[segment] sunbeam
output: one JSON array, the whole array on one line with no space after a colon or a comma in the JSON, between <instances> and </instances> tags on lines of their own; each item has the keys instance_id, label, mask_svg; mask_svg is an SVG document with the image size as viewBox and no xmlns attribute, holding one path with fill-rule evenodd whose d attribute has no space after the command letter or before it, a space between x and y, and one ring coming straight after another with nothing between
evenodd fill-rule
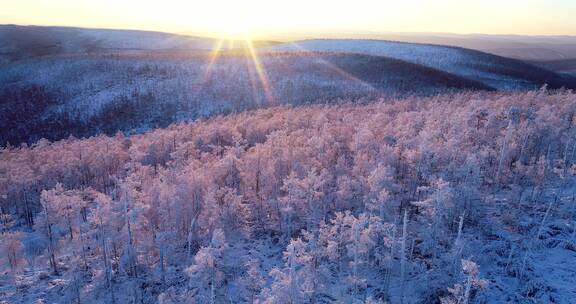
<instances>
[{"instance_id":1,"label":"sunbeam","mask_svg":"<svg viewBox=\"0 0 576 304\"><path fill-rule=\"evenodd\" d=\"M359 83L362 86L372 91L378 91L372 85L361 79L360 79L353 75L334 65L330 63L325 60L319 55L316 59L323 65L332 70L338 74L342 76L348 80ZM313 53L310 51L296 43L290 42L289 44L296 48L304 54Z\"/></svg>"},{"instance_id":2,"label":"sunbeam","mask_svg":"<svg viewBox=\"0 0 576 304\"><path fill-rule=\"evenodd\" d=\"M196 94L200 94L202 90L211 79L216 64L219 58L223 56L243 56L247 58L249 62L247 68L247 72L252 88L254 101L259 101L259 90L263 91L265 101L270 104L275 104L276 102L267 74L262 64L257 51L252 40L246 36L243 40L219 39L207 57L207 63L203 73L197 82L197 90ZM254 71L257 77L253 76Z\"/></svg>"},{"instance_id":3,"label":"sunbeam","mask_svg":"<svg viewBox=\"0 0 576 304\"><path fill-rule=\"evenodd\" d=\"M244 41L246 45L248 52L258 76L264 92L267 102L272 104L276 103L274 99L274 96L270 86L266 72L261 63L257 52L254 47L251 39L245 39Z\"/></svg>"},{"instance_id":4,"label":"sunbeam","mask_svg":"<svg viewBox=\"0 0 576 304\"><path fill-rule=\"evenodd\" d=\"M224 44L224 40L220 39L216 44L216 45L210 53L209 56L209 61L204 73L203 77L201 78L200 85L201 87L208 81L212 74L212 70L213 66L219 57L220 57L223 44Z\"/></svg>"}]
</instances>

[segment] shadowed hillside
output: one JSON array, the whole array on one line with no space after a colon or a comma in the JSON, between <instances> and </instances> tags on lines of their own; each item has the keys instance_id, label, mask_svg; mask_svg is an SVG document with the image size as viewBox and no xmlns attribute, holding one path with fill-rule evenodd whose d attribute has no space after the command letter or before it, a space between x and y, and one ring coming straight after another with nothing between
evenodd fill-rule
<instances>
[{"instance_id":1,"label":"shadowed hillside","mask_svg":"<svg viewBox=\"0 0 576 304\"><path fill-rule=\"evenodd\" d=\"M258 59L259 71L252 57L242 52L222 53L213 59L205 52L188 53L139 51L126 53L63 56L31 60L0 69L0 143L33 142L41 138L60 139L73 135L79 137L100 133L113 134L119 131L141 131L156 127L164 127L172 123L244 110L281 104L330 103L343 99L354 100L373 96L426 95L459 90L493 90L489 86L452 74L400 60L382 57L352 54L259 54Z\"/></svg>"},{"instance_id":2,"label":"shadowed hillside","mask_svg":"<svg viewBox=\"0 0 576 304\"><path fill-rule=\"evenodd\" d=\"M565 74L559 74L522 62L462 48L371 40L309 40L292 43L277 44L273 42L222 41L156 32L52 27L0 26L1 51L10 63L0 65L0 145L37 142L41 137L56 140L70 136L83 137L100 133L141 132L156 127L165 127L174 122L182 122L245 110L282 104L332 103L347 100L363 101L369 98L414 95L431 95L456 91L493 90L515 91L536 89L546 85L550 88L576 88L576 78Z\"/></svg>"},{"instance_id":3,"label":"shadowed hillside","mask_svg":"<svg viewBox=\"0 0 576 304\"><path fill-rule=\"evenodd\" d=\"M293 52L297 53L314 52L355 53L394 58L437 69L476 81L500 90L512 90L533 89L547 84L553 88L576 88L576 78L560 75L542 68L537 67L518 60L506 58L473 50L454 47L375 40L356 40L352 39L344 40L332 39L334 40L323 39L325 40L305 40L273 46L269 50L281 52Z\"/></svg>"}]
</instances>

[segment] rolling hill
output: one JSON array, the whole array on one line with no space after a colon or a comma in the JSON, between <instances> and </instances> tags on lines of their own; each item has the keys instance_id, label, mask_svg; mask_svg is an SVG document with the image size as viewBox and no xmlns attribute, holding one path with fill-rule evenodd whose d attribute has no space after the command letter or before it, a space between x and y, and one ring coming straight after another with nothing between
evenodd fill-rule
<instances>
[{"instance_id":1,"label":"rolling hill","mask_svg":"<svg viewBox=\"0 0 576 304\"><path fill-rule=\"evenodd\" d=\"M531 62L535 65L560 73L564 73L576 75L576 58L572 58L574 59L567 59L547 61L537 61Z\"/></svg>"},{"instance_id":2,"label":"rolling hill","mask_svg":"<svg viewBox=\"0 0 576 304\"><path fill-rule=\"evenodd\" d=\"M558 35L517 35L473 34L435 33L378 32L368 31L355 31L353 32L347 32L331 33L330 35L314 33L309 33L305 35L288 34L280 35L276 38L282 40L293 40L314 39L320 36L325 38L340 39L372 39L427 44L453 46L476 50L500 56L529 61L546 61L559 60L571 58L576 58L576 36Z\"/></svg>"},{"instance_id":3,"label":"rolling hill","mask_svg":"<svg viewBox=\"0 0 576 304\"><path fill-rule=\"evenodd\" d=\"M360 40L348 39L344 40L332 39L318 39L316 40L305 40L273 46L269 50L280 52L328 52L365 54L393 58L426 66L471 79L500 90L514 90L533 89L546 83L552 87L575 87L574 79L564 77L544 69L516 60L489 54L478 51L454 47L375 40Z\"/></svg>"},{"instance_id":4,"label":"rolling hill","mask_svg":"<svg viewBox=\"0 0 576 304\"><path fill-rule=\"evenodd\" d=\"M5 64L0 65L0 145L37 142L41 137L56 140L70 136L83 137L101 133L140 132L174 123L257 108L286 104L331 103L344 100L356 102L390 96L427 95L462 91L531 90L547 84L552 88L576 88L576 79L515 60L459 48L369 40L310 40L284 44L261 43L259 47L242 42L220 44L217 40L154 32L47 27L1 26L0 43ZM213 50L222 45L219 53Z\"/></svg>"},{"instance_id":5,"label":"rolling hill","mask_svg":"<svg viewBox=\"0 0 576 304\"><path fill-rule=\"evenodd\" d=\"M89 136L102 132L113 134L118 131L141 131L179 121L186 121L254 108L286 104L294 105L317 102L331 102L345 98L354 99L377 95L424 95L461 90L491 90L486 85L458 76L419 65L385 57L350 54L275 54L263 55L258 59L263 75L259 73L251 58L241 54L223 54L211 63L208 54L182 55L149 53L141 54L135 55L80 56L36 59L4 68L0 74L0 138L3 143L33 142L43 137L57 139L69 136Z\"/></svg>"},{"instance_id":6,"label":"rolling hill","mask_svg":"<svg viewBox=\"0 0 576 304\"><path fill-rule=\"evenodd\" d=\"M214 47L216 40L212 39L158 32L131 30L99 29L92 29L65 27L30 26L8 25L0 25L0 65L19 60L48 55L75 54L101 52L113 50L171 50L200 49L209 50Z\"/></svg>"}]
</instances>

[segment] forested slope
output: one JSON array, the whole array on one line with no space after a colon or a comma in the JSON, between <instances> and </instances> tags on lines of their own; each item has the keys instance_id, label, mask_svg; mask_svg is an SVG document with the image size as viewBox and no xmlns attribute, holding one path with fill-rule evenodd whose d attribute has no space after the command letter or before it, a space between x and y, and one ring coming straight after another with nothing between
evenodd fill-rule
<instances>
[{"instance_id":1,"label":"forested slope","mask_svg":"<svg viewBox=\"0 0 576 304\"><path fill-rule=\"evenodd\" d=\"M575 226L576 96L569 92L541 91L522 93L470 93L378 101L363 105L354 104L276 107L168 127L133 136L98 136L80 140L72 138L55 142L41 141L31 146L4 148L0 154L0 200L2 223L0 298L10 303L65 302L96 303L313 303L438 303L510 303L529 302L570 303L574 293Z\"/></svg>"},{"instance_id":2,"label":"forested slope","mask_svg":"<svg viewBox=\"0 0 576 304\"><path fill-rule=\"evenodd\" d=\"M187 122L216 115L286 104L337 103L344 101L362 102L384 96L425 96L463 91L518 91L538 89L542 87L576 89L576 76L556 73L524 62L468 49L445 46L375 40L338 39L308 40L282 44L264 41L231 41L147 31L6 25L0 25L0 146L33 143L42 138L57 140L73 136L80 138L104 133L110 136L120 131L130 135L180 122Z\"/></svg>"},{"instance_id":3,"label":"forested slope","mask_svg":"<svg viewBox=\"0 0 576 304\"><path fill-rule=\"evenodd\" d=\"M114 50L185 50L197 49L212 50L218 41L214 39L197 37L150 31L79 28L70 27L36 26L4 25L0 24L0 66L23 60L45 56L51 56L67 54L75 54L98 53Z\"/></svg>"},{"instance_id":4,"label":"forested slope","mask_svg":"<svg viewBox=\"0 0 576 304\"><path fill-rule=\"evenodd\" d=\"M544 84L548 84L553 88L576 88L576 78L560 75L545 69L537 67L522 61L490 54L470 49L440 45L423 44L376 40L346 39L311 39L282 44L270 47L272 51L301 53L312 52L327 52L363 54L393 58L433 68L479 82L499 90L515 90L536 89Z\"/></svg>"},{"instance_id":5,"label":"forested slope","mask_svg":"<svg viewBox=\"0 0 576 304\"><path fill-rule=\"evenodd\" d=\"M157 127L166 127L172 123L192 120L221 114L284 104L325 103L363 99L370 96L425 95L465 90L493 90L489 86L439 70L391 58L350 54L260 54L255 58L245 52L175 52L115 52L107 54L73 55L36 59L0 68L0 145L10 144L32 143L42 138L57 140L71 136L82 137L105 133L111 136L120 130L127 133L145 131Z\"/></svg>"}]
</instances>

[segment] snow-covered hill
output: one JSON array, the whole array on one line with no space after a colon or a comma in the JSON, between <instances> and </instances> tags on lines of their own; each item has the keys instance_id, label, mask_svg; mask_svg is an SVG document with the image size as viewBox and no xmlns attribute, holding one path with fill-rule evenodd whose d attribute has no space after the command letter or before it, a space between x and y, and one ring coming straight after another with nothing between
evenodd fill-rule
<instances>
[{"instance_id":1,"label":"snow-covered hill","mask_svg":"<svg viewBox=\"0 0 576 304\"><path fill-rule=\"evenodd\" d=\"M260 107L282 104L328 103L341 100L356 101L376 96L423 95L472 90L531 90L547 85L551 88L576 88L576 77L562 75L518 61L460 48L371 40L310 40L256 48L256 55L246 51L255 47L244 42L224 43L212 39L145 31L22 26L0 26L0 87L0 145L7 143L34 142L41 138L58 139L74 136L88 136L100 133L114 134L118 131L139 132L158 126ZM215 52L219 45L222 52Z\"/></svg>"},{"instance_id":2,"label":"snow-covered hill","mask_svg":"<svg viewBox=\"0 0 576 304\"><path fill-rule=\"evenodd\" d=\"M261 54L258 60L260 72L252 58L243 54L223 54L212 62L207 53L181 54L170 51L166 53L155 52L108 55L61 56L24 61L0 69L0 127L0 142L18 143L24 141L33 142L42 137L53 139L67 138L70 134L77 136L88 136L102 132L113 134L119 131L140 131L172 123L260 107L283 104L327 103L345 99L351 101L368 96L425 95L463 90L491 90L487 86L455 75L411 63L383 57L351 54Z\"/></svg>"},{"instance_id":3,"label":"snow-covered hill","mask_svg":"<svg viewBox=\"0 0 576 304\"><path fill-rule=\"evenodd\" d=\"M481 82L489 86L502 90L513 90L534 88L545 83L556 85L562 83L562 78L555 74L543 69L535 67L517 60L497 56L472 50L454 47L387 41L378 40L330 39L320 39L318 40L306 40L276 45L269 48L270 51L281 52L325 52L365 54L399 59L433 68Z\"/></svg>"},{"instance_id":4,"label":"snow-covered hill","mask_svg":"<svg viewBox=\"0 0 576 304\"><path fill-rule=\"evenodd\" d=\"M217 41L213 39L187 36L166 33L130 30L92 29L84 29L80 28L75 30L80 36L97 43L100 48L107 49L132 49L155 50L182 49L198 49L209 50L213 49Z\"/></svg>"},{"instance_id":5,"label":"snow-covered hill","mask_svg":"<svg viewBox=\"0 0 576 304\"><path fill-rule=\"evenodd\" d=\"M100 52L114 50L210 50L214 48L217 42L215 39L188 36L158 32L131 30L94 29L63 27L22 26L12 25L0 25L0 67L3 61L8 62L48 55L76 54Z\"/></svg>"}]
</instances>

